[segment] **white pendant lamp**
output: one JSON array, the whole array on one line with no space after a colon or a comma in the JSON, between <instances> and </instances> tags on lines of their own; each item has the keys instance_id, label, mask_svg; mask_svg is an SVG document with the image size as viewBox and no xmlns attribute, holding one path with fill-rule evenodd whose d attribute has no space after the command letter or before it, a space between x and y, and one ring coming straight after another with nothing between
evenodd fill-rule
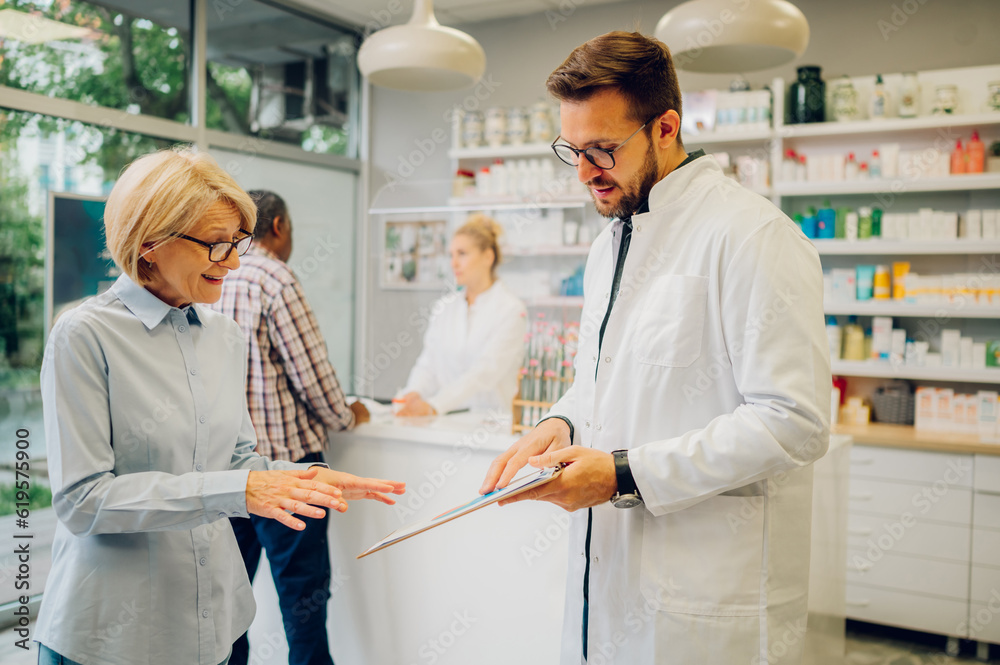
<instances>
[{"instance_id":1,"label":"white pendant lamp","mask_svg":"<svg viewBox=\"0 0 1000 665\"><path fill-rule=\"evenodd\" d=\"M735 3L730 0L689 0L666 13L657 24L655 36L670 48L677 68L693 72L714 73L736 73L772 68L786 63L803 54L809 42L809 29L807 20L799 9L786 0L745 0L741 3Z\"/></svg>"},{"instance_id":2,"label":"white pendant lamp","mask_svg":"<svg viewBox=\"0 0 1000 665\"><path fill-rule=\"evenodd\" d=\"M485 70L485 54L480 44L466 33L439 24L434 15L431 0L415 0L413 16L407 24L385 28L369 36L359 49L357 59L360 70L374 85L408 91L437 91L468 87L479 81Z\"/></svg>"}]
</instances>

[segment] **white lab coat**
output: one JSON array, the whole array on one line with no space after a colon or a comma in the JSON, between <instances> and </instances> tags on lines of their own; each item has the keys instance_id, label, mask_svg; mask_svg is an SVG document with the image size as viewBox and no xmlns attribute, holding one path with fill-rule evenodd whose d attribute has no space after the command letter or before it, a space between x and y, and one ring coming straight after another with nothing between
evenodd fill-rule
<instances>
[{"instance_id":1,"label":"white lab coat","mask_svg":"<svg viewBox=\"0 0 1000 665\"><path fill-rule=\"evenodd\" d=\"M411 372L403 394L416 390L440 414L459 408L496 409L509 413L517 390L517 375L523 361L527 323L525 305L499 279L491 287L479 295L470 308L463 292L452 292L438 300L433 307L421 354Z\"/></svg>"},{"instance_id":2,"label":"white lab coat","mask_svg":"<svg viewBox=\"0 0 1000 665\"><path fill-rule=\"evenodd\" d=\"M550 412L570 418L575 426L575 444L603 450L629 449L630 466L646 506L623 511L607 504L593 508L589 597L589 664L710 665L799 663L805 629L808 585L812 466L828 447L831 380L822 306L822 273L816 249L779 209L725 177L713 158L705 156L677 169L651 189L650 212L636 217L620 291L598 352L598 333L607 307L614 268L610 224L596 240L588 258L575 384ZM587 509L572 514L562 665L580 665Z\"/></svg>"}]
</instances>

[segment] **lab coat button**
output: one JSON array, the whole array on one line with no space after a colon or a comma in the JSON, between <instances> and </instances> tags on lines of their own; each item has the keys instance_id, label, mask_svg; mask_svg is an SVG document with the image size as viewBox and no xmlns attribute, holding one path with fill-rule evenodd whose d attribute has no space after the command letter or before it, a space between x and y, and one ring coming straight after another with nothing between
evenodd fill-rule
<instances>
[{"instance_id":1,"label":"lab coat button","mask_svg":"<svg viewBox=\"0 0 1000 665\"><path fill-rule=\"evenodd\" d=\"M203 617L207 618L209 615L209 611L207 610L203 610L202 615Z\"/></svg>"},{"instance_id":2,"label":"lab coat button","mask_svg":"<svg viewBox=\"0 0 1000 665\"><path fill-rule=\"evenodd\" d=\"M197 464L196 467L196 471L201 472L203 469L203 465L201 464Z\"/></svg>"},{"instance_id":3,"label":"lab coat button","mask_svg":"<svg viewBox=\"0 0 1000 665\"><path fill-rule=\"evenodd\" d=\"M202 557L199 562L201 566L202 565L203 566L207 564L207 558L203 557Z\"/></svg>"},{"instance_id":4,"label":"lab coat button","mask_svg":"<svg viewBox=\"0 0 1000 665\"><path fill-rule=\"evenodd\" d=\"M207 417L204 415L203 415L199 417L199 421L200 423L204 423L207 421Z\"/></svg>"},{"instance_id":5,"label":"lab coat button","mask_svg":"<svg viewBox=\"0 0 1000 665\"><path fill-rule=\"evenodd\" d=\"M219 512L218 515L219 518L223 518L227 517L226 513L224 512Z\"/></svg>"},{"instance_id":6,"label":"lab coat button","mask_svg":"<svg viewBox=\"0 0 1000 665\"><path fill-rule=\"evenodd\" d=\"M193 375L197 375L198 371L197 369L193 368L189 372Z\"/></svg>"},{"instance_id":7,"label":"lab coat button","mask_svg":"<svg viewBox=\"0 0 1000 665\"><path fill-rule=\"evenodd\" d=\"M585 427L588 428L590 428L590 421L586 421L585 423Z\"/></svg>"},{"instance_id":8,"label":"lab coat button","mask_svg":"<svg viewBox=\"0 0 1000 665\"><path fill-rule=\"evenodd\" d=\"M185 325L181 325L178 327L178 331L182 333L186 332L186 328L187 329Z\"/></svg>"},{"instance_id":9,"label":"lab coat button","mask_svg":"<svg viewBox=\"0 0 1000 665\"><path fill-rule=\"evenodd\" d=\"M641 232L641 225L636 225L635 230L635 231L640 232Z\"/></svg>"},{"instance_id":10,"label":"lab coat button","mask_svg":"<svg viewBox=\"0 0 1000 665\"><path fill-rule=\"evenodd\" d=\"M599 423L596 427L597 430L600 431L602 430L602 425L600 424Z\"/></svg>"},{"instance_id":11,"label":"lab coat button","mask_svg":"<svg viewBox=\"0 0 1000 665\"><path fill-rule=\"evenodd\" d=\"M604 358L606 363L610 363L611 362L611 358L612 357L608 356Z\"/></svg>"}]
</instances>

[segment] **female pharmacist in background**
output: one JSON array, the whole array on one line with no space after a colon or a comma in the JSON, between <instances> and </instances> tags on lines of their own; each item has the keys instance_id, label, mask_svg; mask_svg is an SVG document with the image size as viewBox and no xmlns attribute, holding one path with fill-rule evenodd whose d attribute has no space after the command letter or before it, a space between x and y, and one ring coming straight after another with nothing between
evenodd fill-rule
<instances>
[{"instance_id":1,"label":"female pharmacist in background","mask_svg":"<svg viewBox=\"0 0 1000 665\"><path fill-rule=\"evenodd\" d=\"M517 389L517 375L524 355L527 326L525 305L496 276L496 268L502 258L498 240L503 230L496 221L482 214L471 215L455 234L450 244L451 263L457 285L464 288L461 292L448 294L435 303L421 353L403 390L401 416L429 415L464 408L509 410Z\"/></svg>"},{"instance_id":2,"label":"female pharmacist in background","mask_svg":"<svg viewBox=\"0 0 1000 665\"><path fill-rule=\"evenodd\" d=\"M254 452L256 438L245 400L246 342L237 323L203 306L220 298L223 280L251 244L257 209L248 195L207 155L184 149L162 151L138 159L123 173L109 196L104 217L107 246L122 274L110 289L64 314L50 333L40 376L53 506L58 517L51 566L35 632L41 665L85 663L124 665L217 665L228 661L233 642L248 629L255 612L254 596L228 517L268 516L297 531L306 527L301 518L322 518L325 509L345 511L347 499L373 498L392 505L391 493L402 493L404 484L357 477L317 466L265 459Z\"/></svg>"}]
</instances>

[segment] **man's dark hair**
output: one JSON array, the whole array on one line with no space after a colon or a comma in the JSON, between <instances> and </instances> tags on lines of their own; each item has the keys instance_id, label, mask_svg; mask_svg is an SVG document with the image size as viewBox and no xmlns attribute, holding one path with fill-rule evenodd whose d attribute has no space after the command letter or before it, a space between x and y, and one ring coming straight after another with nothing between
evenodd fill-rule
<instances>
[{"instance_id":1,"label":"man's dark hair","mask_svg":"<svg viewBox=\"0 0 1000 665\"><path fill-rule=\"evenodd\" d=\"M254 232L254 239L259 240L266 238L272 231L274 219L278 216L288 222L288 214L285 202L280 196L273 192L266 190L252 190L247 192L257 205L257 220Z\"/></svg>"},{"instance_id":2,"label":"man's dark hair","mask_svg":"<svg viewBox=\"0 0 1000 665\"><path fill-rule=\"evenodd\" d=\"M636 32L613 31L594 38L577 47L557 69L551 73L546 82L547 91L560 101L583 102L605 87L616 90L626 99L629 117L639 123L645 123L651 118L672 109L681 117L682 103L679 83L669 50L664 43Z\"/></svg>"}]
</instances>

